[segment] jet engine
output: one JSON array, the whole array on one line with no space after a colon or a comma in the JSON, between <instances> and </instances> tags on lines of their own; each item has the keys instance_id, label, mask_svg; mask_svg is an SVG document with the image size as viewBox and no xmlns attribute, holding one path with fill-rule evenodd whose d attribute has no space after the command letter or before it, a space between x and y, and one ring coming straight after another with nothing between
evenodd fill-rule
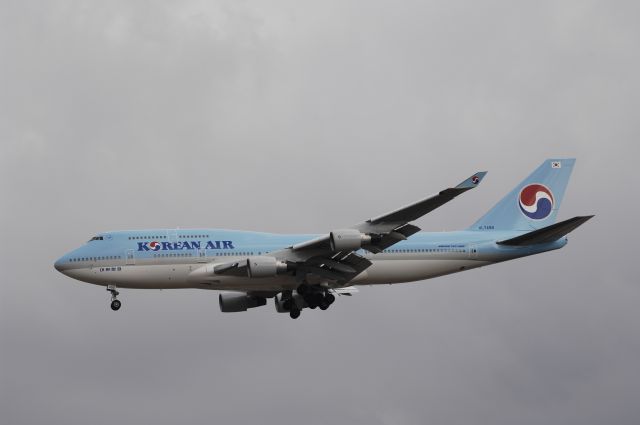
<instances>
[{"instance_id":1,"label":"jet engine","mask_svg":"<svg viewBox=\"0 0 640 425\"><path fill-rule=\"evenodd\" d=\"M250 278L254 278L275 277L278 273L283 273L287 271L287 263L280 261L273 257L265 256L255 256L247 258L247 273Z\"/></svg>"},{"instance_id":2,"label":"jet engine","mask_svg":"<svg viewBox=\"0 0 640 425\"><path fill-rule=\"evenodd\" d=\"M228 294L219 294L219 304L221 312L238 312L245 311L248 309L266 305L266 298L251 296L242 293L234 294L226 293Z\"/></svg>"},{"instance_id":3,"label":"jet engine","mask_svg":"<svg viewBox=\"0 0 640 425\"><path fill-rule=\"evenodd\" d=\"M330 243L332 251L356 250L362 247L363 244L371 243L371 236L366 234L362 234L358 229L342 229L330 232Z\"/></svg>"}]
</instances>

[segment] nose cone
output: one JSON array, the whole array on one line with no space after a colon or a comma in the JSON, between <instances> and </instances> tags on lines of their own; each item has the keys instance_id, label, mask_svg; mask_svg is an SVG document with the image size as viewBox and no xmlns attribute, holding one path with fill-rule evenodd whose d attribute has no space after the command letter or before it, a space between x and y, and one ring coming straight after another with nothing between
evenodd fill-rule
<instances>
[{"instance_id":1,"label":"nose cone","mask_svg":"<svg viewBox=\"0 0 640 425\"><path fill-rule=\"evenodd\" d=\"M64 265L65 261L64 257L59 258L54 264L54 268L58 271L62 273L64 273Z\"/></svg>"}]
</instances>

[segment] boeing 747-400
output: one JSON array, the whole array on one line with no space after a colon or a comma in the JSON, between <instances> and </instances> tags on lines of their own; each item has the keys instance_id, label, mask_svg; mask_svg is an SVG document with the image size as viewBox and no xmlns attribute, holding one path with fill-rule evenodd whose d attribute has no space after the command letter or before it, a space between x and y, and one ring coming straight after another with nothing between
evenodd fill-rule
<instances>
[{"instance_id":1,"label":"boeing 747-400","mask_svg":"<svg viewBox=\"0 0 640 425\"><path fill-rule=\"evenodd\" d=\"M150 289L193 288L226 291L219 295L219 305L222 312L237 312L265 305L272 298L277 311L297 319L304 308L325 310L341 295L351 295L359 285L391 284L424 280L562 248L568 243L566 235L594 216L579 216L556 223L556 218L575 160L571 159L548 159L482 217L467 229L450 232L424 232L412 222L480 184L486 173L477 172L456 186L404 207L348 227L340 227L323 234L299 234L291 235L219 229L154 229L104 232L92 237L87 243L63 256L55 262L55 269L77 280L103 286L111 293L111 308L115 311L121 308L118 288Z\"/></svg>"}]
</instances>

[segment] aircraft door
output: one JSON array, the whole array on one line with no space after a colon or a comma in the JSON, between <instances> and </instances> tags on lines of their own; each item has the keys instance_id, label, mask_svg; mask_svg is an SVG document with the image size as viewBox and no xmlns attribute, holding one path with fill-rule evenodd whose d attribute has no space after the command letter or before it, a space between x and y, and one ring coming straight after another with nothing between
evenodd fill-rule
<instances>
[{"instance_id":1,"label":"aircraft door","mask_svg":"<svg viewBox=\"0 0 640 425\"><path fill-rule=\"evenodd\" d=\"M135 264L134 251L133 249L127 249L126 252L125 259L126 257L126 265L133 265Z\"/></svg>"},{"instance_id":2,"label":"aircraft door","mask_svg":"<svg viewBox=\"0 0 640 425\"><path fill-rule=\"evenodd\" d=\"M469 247L469 258L477 258L478 254L478 245L474 244L470 244Z\"/></svg>"}]
</instances>

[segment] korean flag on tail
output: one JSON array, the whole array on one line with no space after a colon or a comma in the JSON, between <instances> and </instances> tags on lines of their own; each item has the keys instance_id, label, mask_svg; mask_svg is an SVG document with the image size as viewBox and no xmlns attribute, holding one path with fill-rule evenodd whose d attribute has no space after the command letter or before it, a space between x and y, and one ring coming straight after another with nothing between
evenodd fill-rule
<instances>
[{"instance_id":1,"label":"korean flag on tail","mask_svg":"<svg viewBox=\"0 0 640 425\"><path fill-rule=\"evenodd\" d=\"M556 169L562 168L561 167L562 165L560 161L552 161L551 164L551 168Z\"/></svg>"}]
</instances>

